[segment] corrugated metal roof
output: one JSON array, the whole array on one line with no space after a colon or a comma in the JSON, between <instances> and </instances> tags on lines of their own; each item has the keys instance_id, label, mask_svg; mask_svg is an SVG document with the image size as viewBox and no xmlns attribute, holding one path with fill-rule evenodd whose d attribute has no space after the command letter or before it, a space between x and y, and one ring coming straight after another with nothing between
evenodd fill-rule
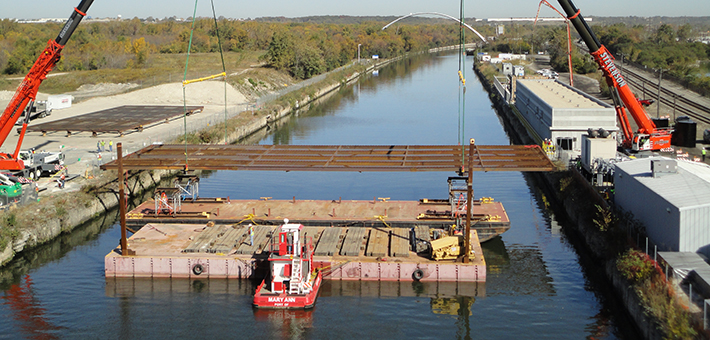
<instances>
[{"instance_id":1,"label":"corrugated metal roof","mask_svg":"<svg viewBox=\"0 0 710 340\"><path fill-rule=\"evenodd\" d=\"M573 109L577 108L584 109L589 109L606 108L570 88L563 85L555 80L539 79L518 79L518 85L523 85L555 109Z\"/></svg>"},{"instance_id":2,"label":"corrugated metal roof","mask_svg":"<svg viewBox=\"0 0 710 340\"><path fill-rule=\"evenodd\" d=\"M656 159L672 160L670 158L664 157L652 157L616 163L616 168L621 174L630 175L654 192L665 199L672 204L680 209L684 209L710 205L710 167L705 164L678 160L678 173L663 175L657 178L652 178L651 167L651 160Z\"/></svg>"},{"instance_id":3,"label":"corrugated metal roof","mask_svg":"<svg viewBox=\"0 0 710 340\"><path fill-rule=\"evenodd\" d=\"M710 286L710 266L698 253L690 252L659 252L658 254L662 260L663 260L675 271L674 275L678 275L683 279L688 275L690 271L695 271L704 285L706 286ZM694 283L694 288L697 288Z\"/></svg>"}]
</instances>

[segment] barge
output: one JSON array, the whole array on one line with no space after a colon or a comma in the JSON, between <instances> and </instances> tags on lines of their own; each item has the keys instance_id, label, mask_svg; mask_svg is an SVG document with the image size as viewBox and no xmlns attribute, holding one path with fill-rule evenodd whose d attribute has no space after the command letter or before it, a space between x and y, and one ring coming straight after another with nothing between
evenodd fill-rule
<instances>
[{"instance_id":1,"label":"barge","mask_svg":"<svg viewBox=\"0 0 710 340\"><path fill-rule=\"evenodd\" d=\"M398 201L383 197L375 197L371 200L304 200L294 197L289 200L275 200L270 197L263 197L258 200L233 200L228 197L216 198L201 198L196 195L197 176L189 179L182 179L183 185L177 184L173 187L157 188L153 199L143 203L126 214L126 223L133 228L139 228L147 224L175 223L184 224L204 224L210 222L221 224L235 224L250 220L255 224L266 225L280 225L286 216L291 222L313 227L407 228L425 227L435 229L447 229L453 225L462 225L466 218L465 190L460 183L465 183L465 177L449 177L449 199L421 199L417 201ZM479 242L484 242L507 231L510 227L510 221L502 203L490 198L473 199L471 222L471 228L477 232Z\"/></svg>"},{"instance_id":2,"label":"barge","mask_svg":"<svg viewBox=\"0 0 710 340\"><path fill-rule=\"evenodd\" d=\"M122 255L119 247L111 251L105 258L105 277L158 278L162 277L179 278L262 279L268 270L267 264L272 244L272 236L278 233L278 226L258 225L245 221L240 224L217 224L210 222L201 225L193 224L147 224L127 239L127 252ZM314 247L312 269L322 270L323 279L338 280L435 281L486 282L486 265L475 228L470 234L471 251L473 256L468 263L432 260L422 246L431 240L430 236L444 232L421 226L413 228L351 226L347 227L316 227L306 225L302 230L303 236L312 238Z\"/></svg>"}]
</instances>

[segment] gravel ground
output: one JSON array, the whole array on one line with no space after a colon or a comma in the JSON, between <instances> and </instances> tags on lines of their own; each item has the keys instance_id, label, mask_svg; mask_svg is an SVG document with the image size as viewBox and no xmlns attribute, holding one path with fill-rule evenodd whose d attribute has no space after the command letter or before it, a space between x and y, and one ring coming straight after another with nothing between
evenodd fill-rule
<instances>
[{"instance_id":1,"label":"gravel ground","mask_svg":"<svg viewBox=\"0 0 710 340\"><path fill-rule=\"evenodd\" d=\"M141 132L130 132L121 137L115 133L101 133L96 137L92 137L90 132L73 133L70 137L64 132L49 132L45 137L38 132L27 132L22 145L23 150L33 148L37 150L56 151L62 150L66 156L65 162L70 176L96 173L100 164L116 158L116 148L110 153L108 149L109 140L115 144L121 142L126 153L133 152L153 143L162 143L167 142L184 133L184 125L181 118L170 122L147 127ZM181 83L171 83L117 95L105 95L124 91L132 86L125 84L101 84L82 87L73 94L80 96L90 95L96 97L74 104L70 109L54 110L50 116L33 121L37 123L42 123L85 114L122 105L183 105L183 87ZM186 117L187 131L193 131L224 120L224 111L225 87L224 82L212 81L188 84L185 90L186 104L204 106L203 112ZM230 118L246 109L247 101L244 95L227 84L227 113ZM53 193L60 190L50 179L44 178L38 182L41 189L46 188L41 194ZM12 152L17 144L18 134L12 133L3 145L2 152ZM14 93L9 91L0 91L0 104L4 109ZM80 176L75 180L67 181L65 191L78 190L81 185ZM106 150L98 153L97 144L102 139L106 144ZM46 94L38 94L38 100L46 99Z\"/></svg>"}]
</instances>

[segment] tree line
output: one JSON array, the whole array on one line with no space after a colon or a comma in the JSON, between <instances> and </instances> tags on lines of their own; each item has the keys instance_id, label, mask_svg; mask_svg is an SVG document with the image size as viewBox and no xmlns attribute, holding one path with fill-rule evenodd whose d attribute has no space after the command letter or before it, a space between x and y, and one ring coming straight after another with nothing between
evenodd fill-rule
<instances>
[{"instance_id":1,"label":"tree line","mask_svg":"<svg viewBox=\"0 0 710 340\"><path fill-rule=\"evenodd\" d=\"M710 45L693 40L696 35L694 28L689 24L676 25L662 24L653 30L641 25L628 26L620 23L608 26L602 26L594 28L599 38L611 52L618 56L623 55L626 60L636 63L645 67L657 70L663 69L665 74L669 74L687 84L710 90Z\"/></svg>"},{"instance_id":2,"label":"tree line","mask_svg":"<svg viewBox=\"0 0 710 340\"><path fill-rule=\"evenodd\" d=\"M650 25L615 23L610 25L595 25L591 28L603 44L616 56L624 55L625 60L652 69L663 69L665 74L669 74L689 85L710 92L710 45L695 41L695 38L705 32L705 26L696 26L685 23L676 25L666 24ZM568 34L565 25L506 25L506 34L498 38L487 49L501 52L524 53L536 53L543 50L549 54L551 67L560 72L568 72ZM575 46L582 43L576 31L572 28L573 47L572 52L572 65L574 73L589 74L598 71L598 65L587 52Z\"/></svg>"},{"instance_id":3,"label":"tree line","mask_svg":"<svg viewBox=\"0 0 710 340\"><path fill-rule=\"evenodd\" d=\"M220 44L224 52L263 51L262 60L270 66L287 72L298 79L305 79L341 66L357 57L358 44L363 59L375 55L385 58L430 48L457 44L459 40L459 26L451 21L425 21L401 22L385 30L380 29L390 20L356 20L339 23L333 18L326 20L285 20L281 21L217 19L217 29L212 18L198 18L195 22L191 52L202 53L218 52ZM158 54L177 54L187 52L191 36L191 20L184 21L168 18L159 21L134 19L105 22L83 21L70 40L56 69L60 71L136 68L149 67L152 56ZM594 25L592 28L603 43L616 55L624 54L627 60L655 69L660 69L690 84L710 89L710 46L691 40L703 29L689 24L630 25L616 23L609 25ZM0 72L7 74L25 74L48 41L55 38L61 27L61 23L21 24L4 18L0 23ZM535 54L539 51L547 51L551 58L551 66L559 71L567 71L567 31L564 25L546 25L514 24L505 26L505 34L498 37L486 48L491 51ZM586 52L574 48L572 54L574 72L584 74L595 72L598 66ZM494 27L484 23L476 23L475 28L485 36L493 36ZM473 34L467 33L468 42L476 41ZM573 39L580 39L573 29Z\"/></svg>"},{"instance_id":4,"label":"tree line","mask_svg":"<svg viewBox=\"0 0 710 340\"><path fill-rule=\"evenodd\" d=\"M198 18L195 22L195 29L191 36L191 21L179 21L172 19L157 21L143 21L136 19L105 22L83 21L67 44L56 70L61 71L133 68L145 67L150 61L152 55L185 53L192 39L191 53L202 53L218 52L220 44L223 51L239 52L244 51L264 51L262 59L272 67L283 70L300 79L305 79L341 66L357 57L358 44L362 58L378 55L383 59L409 52L436 47L458 44L459 39L459 26L451 23L421 24L414 25L404 24L381 30L386 22L371 21L352 24L335 24L331 23L242 21L220 18L215 29L215 20L208 18ZM25 74L48 41L55 38L62 25L58 23L32 24L21 24L6 19L0 21L0 71L5 74Z\"/></svg>"}]
</instances>

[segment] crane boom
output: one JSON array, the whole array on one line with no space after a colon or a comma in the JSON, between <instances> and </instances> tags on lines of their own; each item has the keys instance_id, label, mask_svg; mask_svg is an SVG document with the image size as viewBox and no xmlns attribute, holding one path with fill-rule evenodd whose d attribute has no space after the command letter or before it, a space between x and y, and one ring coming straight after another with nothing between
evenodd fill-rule
<instances>
[{"instance_id":1,"label":"crane boom","mask_svg":"<svg viewBox=\"0 0 710 340\"><path fill-rule=\"evenodd\" d=\"M61 58L61 51L83 18L94 0L81 0L80 4L76 7L55 40L49 40L46 47L39 56L17 89L13 97L0 118L0 148L4 144L13 127L29 103L35 100L40 85L48 74ZM26 131L29 115L27 115L22 127L16 148L13 154L0 153L0 170L20 170L24 169L24 163L17 158Z\"/></svg>"},{"instance_id":2,"label":"crane boom","mask_svg":"<svg viewBox=\"0 0 710 340\"><path fill-rule=\"evenodd\" d=\"M623 106L617 102L616 109L625 138L624 145L636 151L643 150L658 150L670 147L671 134L669 130L660 130L648 116L615 64L613 55L598 39L586 22L580 12L570 0L557 0L589 49L590 53L601 69L610 87L614 89L615 94L621 102L631 114L638 127L638 131L634 133L631 128Z\"/></svg>"}]
</instances>

